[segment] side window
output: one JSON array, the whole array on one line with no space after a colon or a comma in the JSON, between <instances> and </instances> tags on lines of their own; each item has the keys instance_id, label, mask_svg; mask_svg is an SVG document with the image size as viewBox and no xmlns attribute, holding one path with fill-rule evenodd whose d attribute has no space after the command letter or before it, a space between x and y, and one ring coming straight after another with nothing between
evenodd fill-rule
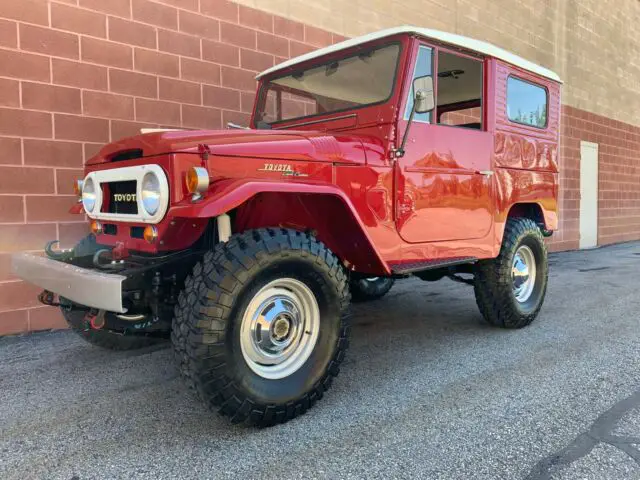
<instances>
[{"instance_id":1,"label":"side window","mask_svg":"<svg viewBox=\"0 0 640 480\"><path fill-rule=\"evenodd\" d=\"M539 128L545 128L547 125L547 107L548 101L546 89L541 86L510 76L507 81L507 116L510 121L527 125Z\"/></svg>"},{"instance_id":2,"label":"side window","mask_svg":"<svg viewBox=\"0 0 640 480\"><path fill-rule=\"evenodd\" d=\"M413 75L412 80L419 77L432 75L432 49L425 46L420 46L419 49ZM413 107L413 100L414 98L413 85L410 90L407 102L407 107L405 112L404 119L408 120L410 114ZM414 117L414 121L418 121L430 123L431 119L431 112L420 114L416 114Z\"/></svg>"}]
</instances>

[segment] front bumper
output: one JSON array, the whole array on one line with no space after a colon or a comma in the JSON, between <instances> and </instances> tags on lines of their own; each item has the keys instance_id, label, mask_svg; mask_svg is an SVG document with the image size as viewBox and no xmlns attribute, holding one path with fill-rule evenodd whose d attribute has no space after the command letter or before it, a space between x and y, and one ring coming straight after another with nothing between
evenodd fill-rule
<instances>
[{"instance_id":1,"label":"front bumper","mask_svg":"<svg viewBox=\"0 0 640 480\"><path fill-rule=\"evenodd\" d=\"M126 312L122 299L122 284L127 277L116 274L109 274L79 267L48 258L26 253L19 253L12 256L12 269L15 275L46 290L57 294L75 303L99 309L120 313Z\"/></svg>"}]
</instances>

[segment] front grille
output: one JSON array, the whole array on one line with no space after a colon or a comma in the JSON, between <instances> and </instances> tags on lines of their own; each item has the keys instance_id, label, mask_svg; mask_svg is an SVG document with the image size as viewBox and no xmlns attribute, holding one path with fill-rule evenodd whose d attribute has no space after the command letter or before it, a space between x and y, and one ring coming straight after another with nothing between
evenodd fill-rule
<instances>
[{"instance_id":1,"label":"front grille","mask_svg":"<svg viewBox=\"0 0 640 480\"><path fill-rule=\"evenodd\" d=\"M114 224L103 224L103 233L107 235L116 235L117 233L117 226Z\"/></svg>"},{"instance_id":2,"label":"front grille","mask_svg":"<svg viewBox=\"0 0 640 480\"><path fill-rule=\"evenodd\" d=\"M105 185L108 190L108 213L125 214L137 214L138 210L136 198L136 180L130 181L109 182Z\"/></svg>"},{"instance_id":3,"label":"front grille","mask_svg":"<svg viewBox=\"0 0 640 480\"><path fill-rule=\"evenodd\" d=\"M140 239L144 238L144 227L140 226L134 226L130 228L130 234L131 238L136 238Z\"/></svg>"}]
</instances>

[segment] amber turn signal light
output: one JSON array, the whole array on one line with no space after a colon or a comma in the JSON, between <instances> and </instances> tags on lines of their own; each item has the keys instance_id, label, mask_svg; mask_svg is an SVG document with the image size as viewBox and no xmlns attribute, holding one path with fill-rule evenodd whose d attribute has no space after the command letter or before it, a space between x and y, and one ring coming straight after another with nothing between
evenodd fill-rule
<instances>
[{"instance_id":1,"label":"amber turn signal light","mask_svg":"<svg viewBox=\"0 0 640 480\"><path fill-rule=\"evenodd\" d=\"M157 240L158 236L158 231L156 227L150 225L145 227L143 234L144 240L151 244L155 242Z\"/></svg>"},{"instance_id":2,"label":"amber turn signal light","mask_svg":"<svg viewBox=\"0 0 640 480\"><path fill-rule=\"evenodd\" d=\"M208 189L209 185L209 177L208 172L205 168L201 167L193 167L188 170L186 177L186 184L188 192L192 194L202 194Z\"/></svg>"},{"instance_id":3,"label":"amber turn signal light","mask_svg":"<svg viewBox=\"0 0 640 480\"><path fill-rule=\"evenodd\" d=\"M95 235L101 234L103 230L102 224L99 221L93 220L90 225L91 232Z\"/></svg>"}]
</instances>

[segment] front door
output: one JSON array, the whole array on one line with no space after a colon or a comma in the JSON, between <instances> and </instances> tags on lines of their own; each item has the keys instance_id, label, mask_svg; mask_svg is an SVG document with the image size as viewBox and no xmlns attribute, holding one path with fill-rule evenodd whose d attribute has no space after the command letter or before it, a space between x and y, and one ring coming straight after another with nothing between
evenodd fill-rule
<instances>
[{"instance_id":1,"label":"front door","mask_svg":"<svg viewBox=\"0 0 640 480\"><path fill-rule=\"evenodd\" d=\"M436 97L436 110L427 114L416 115L410 130L404 156L397 161L396 212L396 224L402 239L412 243L473 239L482 238L488 234L492 224L493 201L491 196L493 135L486 131L483 107L483 62L477 59L421 45L415 56L414 78L438 72L434 77ZM413 92L410 91L404 115L405 125L412 107Z\"/></svg>"}]
</instances>

